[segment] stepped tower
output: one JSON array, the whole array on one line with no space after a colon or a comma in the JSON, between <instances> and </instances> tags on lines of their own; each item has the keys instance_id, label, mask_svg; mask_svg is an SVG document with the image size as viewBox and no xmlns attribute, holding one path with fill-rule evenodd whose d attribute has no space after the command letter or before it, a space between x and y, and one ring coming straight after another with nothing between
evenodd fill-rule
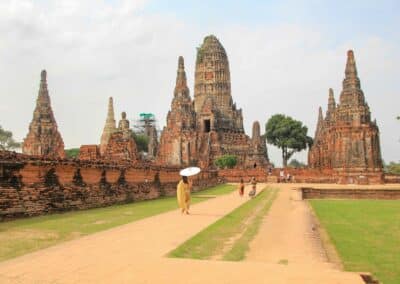
<instances>
[{"instance_id":1,"label":"stepped tower","mask_svg":"<svg viewBox=\"0 0 400 284\"><path fill-rule=\"evenodd\" d=\"M60 133L59 133L58 129L51 106L49 94L47 87L47 73L45 69L41 73L41 77L40 86L32 121L29 127L29 131L23 142L22 148L23 154L44 156L50 158L65 158L64 143Z\"/></svg>"},{"instance_id":2,"label":"stepped tower","mask_svg":"<svg viewBox=\"0 0 400 284\"><path fill-rule=\"evenodd\" d=\"M178 67L173 99L171 105L171 109L168 113L167 118L167 124L164 128L161 135L157 158L157 162L161 164L176 165L191 165L197 158L196 140L195 121L196 115L194 111L193 104L189 92L184 64L184 60L181 55L178 60Z\"/></svg>"},{"instance_id":3,"label":"stepped tower","mask_svg":"<svg viewBox=\"0 0 400 284\"><path fill-rule=\"evenodd\" d=\"M375 121L371 121L371 115L370 110L363 93L358 75L353 50L347 51L347 59L342 91L340 95L339 103L336 107L332 89L330 89L328 103L328 107L325 119L323 123L322 131L317 131L314 144L310 150L309 157L309 166L314 168L327 169L332 169L342 172L373 173L377 173L375 178L378 179L382 171L382 163L379 138L379 129Z\"/></svg>"}]
</instances>

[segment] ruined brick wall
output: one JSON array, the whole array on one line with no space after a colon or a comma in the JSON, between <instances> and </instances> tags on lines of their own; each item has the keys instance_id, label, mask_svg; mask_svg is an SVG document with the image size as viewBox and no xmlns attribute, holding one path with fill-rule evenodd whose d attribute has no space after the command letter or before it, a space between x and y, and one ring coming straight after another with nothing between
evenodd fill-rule
<instances>
[{"instance_id":1,"label":"ruined brick wall","mask_svg":"<svg viewBox=\"0 0 400 284\"><path fill-rule=\"evenodd\" d=\"M306 168L302 169L288 168L283 169L281 168L273 168L270 175L267 168L262 167L258 167L253 169L226 169L218 171L218 177L227 182L239 182L242 177L246 183L253 176L260 182L288 182L284 179L281 179L280 172L283 171L284 177L285 179L289 173L290 177L290 182L295 183L327 183L350 184L382 184L386 179L382 173L365 173L361 174L357 171L353 172L342 172L328 169L324 170L318 170ZM398 180L390 177L389 179L394 183Z\"/></svg>"},{"instance_id":2,"label":"ruined brick wall","mask_svg":"<svg viewBox=\"0 0 400 284\"><path fill-rule=\"evenodd\" d=\"M400 175L389 174L385 174L384 177L384 182L387 183L400 183Z\"/></svg>"},{"instance_id":3,"label":"ruined brick wall","mask_svg":"<svg viewBox=\"0 0 400 284\"><path fill-rule=\"evenodd\" d=\"M262 168L257 168L255 169L229 169L219 170L218 173L218 177L228 182L239 182L242 177L244 181L245 182L249 182L249 180L253 177L255 177L258 182L267 182L268 174L266 170Z\"/></svg>"},{"instance_id":4,"label":"ruined brick wall","mask_svg":"<svg viewBox=\"0 0 400 284\"><path fill-rule=\"evenodd\" d=\"M80 147L79 154L79 159L82 160L95 160L100 159L100 150L98 145L83 145Z\"/></svg>"},{"instance_id":5,"label":"ruined brick wall","mask_svg":"<svg viewBox=\"0 0 400 284\"><path fill-rule=\"evenodd\" d=\"M179 173L179 168L171 168L147 165L135 166L128 164L121 164L90 161L64 160L46 160L5 152L0 152L0 220L74 210L86 209L155 198L174 195L176 191L176 185L180 178ZM194 179L194 191L217 184L217 172L204 171Z\"/></svg>"},{"instance_id":6,"label":"ruined brick wall","mask_svg":"<svg viewBox=\"0 0 400 284\"><path fill-rule=\"evenodd\" d=\"M353 188L339 189L331 189L307 188L301 188L302 198L305 199L375 199L392 200L396 200L400 199L400 189L360 189Z\"/></svg>"}]
</instances>

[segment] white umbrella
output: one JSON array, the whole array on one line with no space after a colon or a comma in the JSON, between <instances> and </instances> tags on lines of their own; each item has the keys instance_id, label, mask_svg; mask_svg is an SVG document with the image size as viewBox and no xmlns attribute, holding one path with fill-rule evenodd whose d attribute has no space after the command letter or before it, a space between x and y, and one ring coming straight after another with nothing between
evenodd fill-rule
<instances>
[{"instance_id":1,"label":"white umbrella","mask_svg":"<svg viewBox=\"0 0 400 284\"><path fill-rule=\"evenodd\" d=\"M180 175L183 176L192 176L197 174L200 173L201 169L197 167L190 167L186 168L180 171Z\"/></svg>"}]
</instances>

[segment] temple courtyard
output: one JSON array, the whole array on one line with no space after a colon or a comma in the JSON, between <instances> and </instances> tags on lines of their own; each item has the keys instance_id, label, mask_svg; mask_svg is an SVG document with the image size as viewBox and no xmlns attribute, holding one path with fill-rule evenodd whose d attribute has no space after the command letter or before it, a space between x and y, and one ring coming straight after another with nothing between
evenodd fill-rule
<instances>
[{"instance_id":1,"label":"temple courtyard","mask_svg":"<svg viewBox=\"0 0 400 284\"><path fill-rule=\"evenodd\" d=\"M348 272L343 270L343 264L347 268L349 260L342 261L335 248L338 235L330 235L334 230L335 223L329 213L340 215L341 204L334 211L327 203L353 202L352 209L357 212L357 202L375 202L362 200L333 201L329 200L302 200L295 188L310 186L306 184L257 184L259 196L251 200L247 196L240 198L235 189L209 192L193 198L206 200L193 204L190 216L183 215L171 205L166 206L163 213L147 217L95 233L60 243L56 245L1 262L0 267L0 283L195 283L293 283L365 283L358 272ZM170 257L171 252L186 242L190 245L190 241L195 235L206 234L208 230L226 218L234 220L235 213L246 206L259 209L250 211L263 213L260 224L252 238L248 239L244 258L239 261L224 261L223 255L231 245L243 236L236 233L227 243L224 239L223 249L219 247L216 254L212 252L204 260ZM391 235L395 250L396 234L398 241L399 227L389 219L399 217L394 212L399 212L399 201L381 201L376 202L389 202L384 207L392 211L392 216L381 215L392 225L381 223L379 228L379 218L373 218L364 232L361 222L355 225L361 228L362 236L347 235L344 239L351 240L355 238L356 242L350 245L363 247L363 242L368 242L368 231L372 234ZM379 244L380 255L370 255L371 259L376 259L382 262L389 261L392 265L396 265L396 252L392 250L392 255L385 256L386 244ZM391 275L384 276L384 283L396 283L400 277L393 270ZM239 226L243 228L242 235L246 235L246 226L251 227L251 215ZM369 188L394 188L389 185L363 186ZM311 208L310 202L322 220L322 227ZM324 185L328 187L346 188L350 186ZM46 227L47 219L37 226ZM339 246L339 254L347 249ZM358 216L362 219L363 208ZM155 201L146 201L137 203L150 203ZM377 229L384 230L380 232L373 231ZM262 208L256 204L264 204ZM5 228L1 233L4 237ZM85 211L90 215L91 210ZM353 219L357 216L353 213ZM354 233L358 233L356 227ZM381 238L373 238L377 241Z\"/></svg>"}]
</instances>

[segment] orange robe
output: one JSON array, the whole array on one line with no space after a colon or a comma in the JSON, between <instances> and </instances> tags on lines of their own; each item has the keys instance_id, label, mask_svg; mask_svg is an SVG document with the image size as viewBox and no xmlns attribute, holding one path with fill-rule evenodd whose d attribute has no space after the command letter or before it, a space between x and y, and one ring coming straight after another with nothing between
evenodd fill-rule
<instances>
[{"instance_id":1,"label":"orange robe","mask_svg":"<svg viewBox=\"0 0 400 284\"><path fill-rule=\"evenodd\" d=\"M178 183L177 188L177 198L178 204L180 208L186 211L188 211L190 206L190 189L189 184L184 183L182 180Z\"/></svg>"}]
</instances>

